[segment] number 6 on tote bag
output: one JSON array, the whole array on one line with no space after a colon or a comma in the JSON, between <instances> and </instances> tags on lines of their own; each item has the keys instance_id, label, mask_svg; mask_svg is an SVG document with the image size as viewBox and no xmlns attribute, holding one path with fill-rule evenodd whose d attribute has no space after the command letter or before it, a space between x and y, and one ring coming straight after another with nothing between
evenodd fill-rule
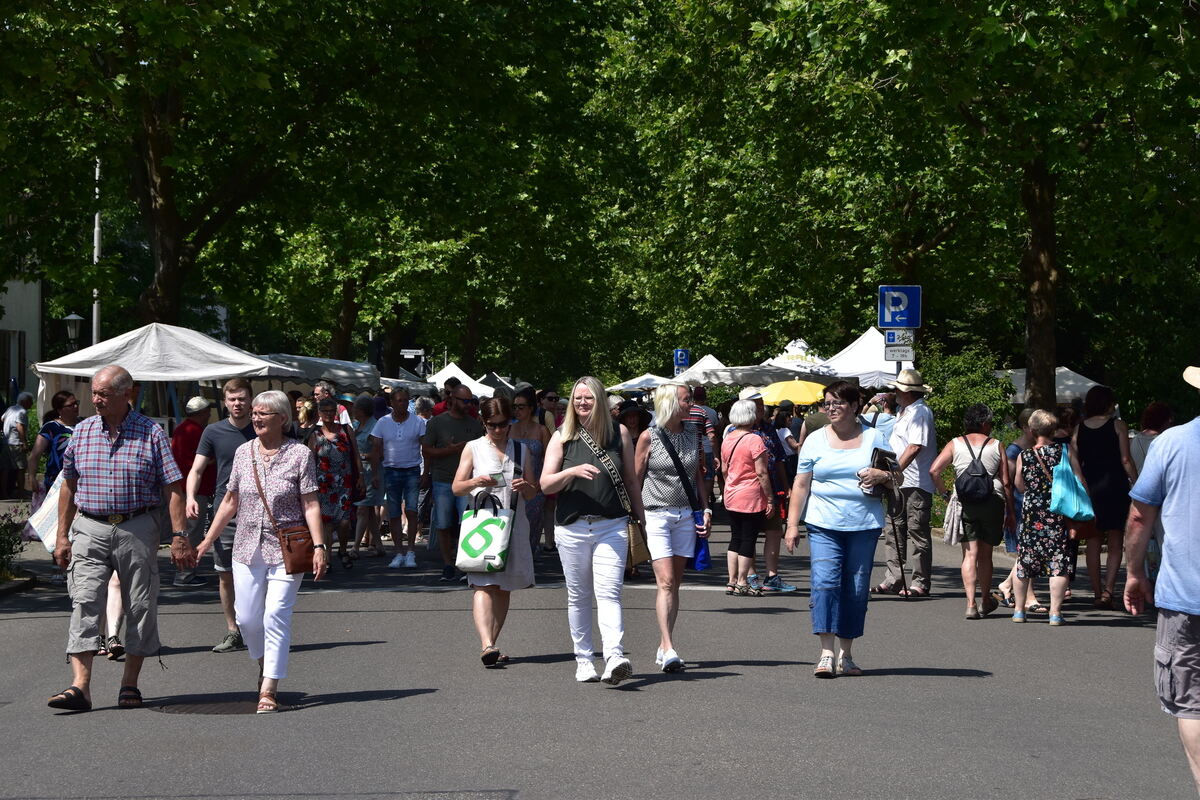
<instances>
[{"instance_id":1,"label":"number 6 on tote bag","mask_svg":"<svg viewBox=\"0 0 1200 800\"><path fill-rule=\"evenodd\" d=\"M487 492L480 492L473 498L472 505L464 512L461 522L456 560L457 569L470 573L490 573L504 571L507 562L513 513L513 509L501 508L495 496Z\"/></svg>"}]
</instances>

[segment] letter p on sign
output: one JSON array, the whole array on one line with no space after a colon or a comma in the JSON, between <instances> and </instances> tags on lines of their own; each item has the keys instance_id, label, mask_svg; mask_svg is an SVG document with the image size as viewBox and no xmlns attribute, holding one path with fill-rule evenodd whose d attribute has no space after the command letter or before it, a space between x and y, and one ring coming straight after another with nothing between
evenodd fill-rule
<instances>
[{"instance_id":1,"label":"letter p on sign","mask_svg":"<svg viewBox=\"0 0 1200 800\"><path fill-rule=\"evenodd\" d=\"M921 286L908 286L879 286L879 295L877 328L917 328L921 326Z\"/></svg>"}]
</instances>

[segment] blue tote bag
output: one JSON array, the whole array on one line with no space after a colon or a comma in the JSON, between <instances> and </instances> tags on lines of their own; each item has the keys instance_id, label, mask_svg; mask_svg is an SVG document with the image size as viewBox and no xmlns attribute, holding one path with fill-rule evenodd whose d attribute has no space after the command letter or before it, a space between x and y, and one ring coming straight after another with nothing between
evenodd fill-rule
<instances>
[{"instance_id":1,"label":"blue tote bag","mask_svg":"<svg viewBox=\"0 0 1200 800\"><path fill-rule=\"evenodd\" d=\"M1061 458L1053 470L1050 507L1050 511L1073 521L1089 521L1095 518L1094 510L1089 496L1071 468L1069 457L1069 446L1064 442Z\"/></svg>"}]
</instances>

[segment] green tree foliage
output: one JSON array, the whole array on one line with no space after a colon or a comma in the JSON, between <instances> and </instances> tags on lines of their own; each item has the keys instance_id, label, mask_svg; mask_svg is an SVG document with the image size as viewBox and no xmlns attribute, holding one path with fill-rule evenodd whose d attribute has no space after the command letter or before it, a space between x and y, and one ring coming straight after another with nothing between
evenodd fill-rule
<instances>
[{"instance_id":1,"label":"green tree foliage","mask_svg":"<svg viewBox=\"0 0 1200 800\"><path fill-rule=\"evenodd\" d=\"M929 342L923 345L919 353L922 377L933 389L926 402L934 413L938 441L943 444L964 432L962 421L966 408L982 402L991 409L995 423L998 428L1013 415L1012 397L1014 389L1010 380L996 376L997 363L995 354L983 347L971 346L950 355L939 343Z\"/></svg>"}]
</instances>

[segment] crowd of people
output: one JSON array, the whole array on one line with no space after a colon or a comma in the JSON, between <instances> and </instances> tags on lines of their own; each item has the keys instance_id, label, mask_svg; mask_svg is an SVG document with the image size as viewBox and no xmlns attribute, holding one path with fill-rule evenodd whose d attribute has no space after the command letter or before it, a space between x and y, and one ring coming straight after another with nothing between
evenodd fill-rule
<instances>
[{"instance_id":1,"label":"crowd of people","mask_svg":"<svg viewBox=\"0 0 1200 800\"><path fill-rule=\"evenodd\" d=\"M157 655L158 546L169 529L176 586L197 586L196 560L212 551L226 628L215 652L245 649L258 664L259 713L276 711L278 684L287 674L292 610L304 572L288 571L281 531L301 530L311 539L313 577L321 580L334 556L345 571L364 553L385 557L383 522L392 539L391 569L415 567L419 542L442 559L442 580L468 582L482 665L490 668L509 660L499 647L512 592L533 586L539 540L562 561L576 681L618 684L634 673L624 642L622 585L644 546L656 580L657 668L672 674L686 668L674 632L686 566L711 533L713 507L719 501L729 519L726 594L743 597L796 591L778 573L780 545L793 552L806 534L811 561L810 618L819 649L813 674L820 679L864 674L853 655L872 593L926 597L932 588L931 525L934 493L946 497L946 537L959 543L967 620L978 620L1006 605L1017 623L1047 611L1050 625L1063 626L1082 540L1093 606L1111 609L1125 544L1130 540L1126 608L1140 612L1160 561L1168 592L1153 595L1161 608L1179 606L1166 634L1179 656L1159 668L1194 682L1196 576L1181 564L1190 545L1171 529L1195 525L1172 470L1196 468L1190 438L1173 437L1170 410L1158 403L1146 407L1135 435L1117 418L1115 396L1106 386L1092 387L1081 409L1024 410L1017 419L1020 436L1006 446L995 438L991 409L979 404L966 409L961 434L937 450L928 386L916 370L901 371L888 392L868 398L855 384L835 380L806 417L788 403L768 410L758 390L746 389L722 411L705 406L703 390L669 382L653 391L653 409L608 394L593 376L576 380L562 408L556 392L527 386L480 401L462 383L448 382L438 403L402 388L340 400L324 381L311 394L253 391L244 378L222 386L223 417L211 423L212 402L192 397L171 437L130 405L134 385L128 372L115 364L97 372L91 384L96 415L80 421L78 399L66 391L55 395L28 462L31 483L45 455L44 486L62 476L55 561L65 570L73 607L67 646L73 683L48 701L53 708L89 710L91 662L98 653L126 657L118 705L141 706L138 676L144 657ZM510 546L504 571L463 573L456 568L459 523L486 499L511 513ZM1051 508L1056 466L1068 467L1090 496L1094 521L1072 521ZM1162 702L1178 716L1186 745L1200 698L1184 686ZM1014 566L993 589L993 550L1002 545L1016 557ZM876 586L870 580L878 541L885 542L886 572ZM1187 454L1183 466L1161 459L1168 438ZM603 669L594 665L593 621L601 632ZM1036 599L1036 582L1048 579L1048 609Z\"/></svg>"}]
</instances>

